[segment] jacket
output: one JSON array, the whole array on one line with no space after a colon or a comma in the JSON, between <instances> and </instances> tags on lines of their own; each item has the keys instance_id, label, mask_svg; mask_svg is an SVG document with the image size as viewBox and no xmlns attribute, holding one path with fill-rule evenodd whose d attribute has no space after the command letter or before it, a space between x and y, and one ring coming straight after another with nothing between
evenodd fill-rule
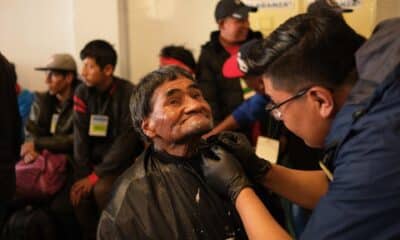
<instances>
[{"instance_id":1,"label":"jacket","mask_svg":"<svg viewBox=\"0 0 400 240\"><path fill-rule=\"evenodd\" d=\"M197 80L206 100L207 100L211 107L213 114L215 124L217 124L234 111L234 110L243 100L243 92L241 87L239 78L233 79L225 78L222 73L222 67L224 63L230 56L230 55L221 44L219 40L220 31L215 31L211 33L210 39L207 43L203 45L201 51L197 66ZM250 30L246 42L252 39L258 38L262 38L262 34L259 32L254 32Z\"/></svg>"},{"instance_id":2,"label":"jacket","mask_svg":"<svg viewBox=\"0 0 400 240\"><path fill-rule=\"evenodd\" d=\"M326 140L327 154L324 162L333 174L333 181L330 182L328 192L319 202L303 234L301 239L400 239L400 222L398 218L400 212L400 66L400 18L395 18L384 22L378 25L371 37L356 53L356 61L359 80L353 88L345 104L335 117L331 130Z\"/></svg>"},{"instance_id":3,"label":"jacket","mask_svg":"<svg viewBox=\"0 0 400 240\"><path fill-rule=\"evenodd\" d=\"M121 177L114 190L111 201L102 214L98 227L98 239L102 240L111 239L116 240L121 239L156 239L160 240L185 239L205 239L209 240L232 239L247 239L242 228L232 204L221 199L206 183L200 171L201 156L189 158L172 156L164 152L155 151L151 145L138 158L134 164Z\"/></svg>"},{"instance_id":4,"label":"jacket","mask_svg":"<svg viewBox=\"0 0 400 240\"><path fill-rule=\"evenodd\" d=\"M141 153L143 147L138 134L134 130L129 109L129 102L134 86L126 80L124 80L113 76L113 82L110 88L104 92L99 92L95 87L88 87L83 84L76 89L74 99L74 160L76 164L76 173L78 178L85 177L93 173L99 177L116 174L120 173L132 164L134 157ZM105 137L97 136L90 136L89 132L91 117L95 115L105 115L108 119L108 125Z\"/></svg>"},{"instance_id":5,"label":"jacket","mask_svg":"<svg viewBox=\"0 0 400 240\"><path fill-rule=\"evenodd\" d=\"M58 101L56 97L48 92L42 92L40 93L35 93L34 101L32 103L29 117L27 121L25 129L26 141L33 141L36 150L41 151L45 149L55 153L63 153L72 155L73 151L73 94L61 105L58 105ZM52 121L54 114L58 114L58 119L55 124L54 132L51 131ZM72 91L80 84L80 80L74 80L72 87Z\"/></svg>"}]
</instances>

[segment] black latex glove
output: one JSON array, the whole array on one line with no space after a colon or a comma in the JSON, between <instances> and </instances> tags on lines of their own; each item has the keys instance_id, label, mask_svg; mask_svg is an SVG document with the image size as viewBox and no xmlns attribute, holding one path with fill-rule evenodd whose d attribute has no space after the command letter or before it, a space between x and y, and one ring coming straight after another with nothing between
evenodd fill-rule
<instances>
[{"instance_id":1,"label":"black latex glove","mask_svg":"<svg viewBox=\"0 0 400 240\"><path fill-rule=\"evenodd\" d=\"M256 181L262 180L267 173L271 167L271 163L268 161L258 157L255 153L253 148L248 140L245 135L238 133L232 132L226 131L228 132L223 132L216 136L212 139L209 140L213 142L209 144L218 144L222 146L236 156L242 165L245 170L247 175L252 179Z\"/></svg>"},{"instance_id":2,"label":"black latex glove","mask_svg":"<svg viewBox=\"0 0 400 240\"><path fill-rule=\"evenodd\" d=\"M235 203L237 197L242 189L246 187L250 187L251 184L238 161L237 160L234 155L233 155L219 145L215 145L210 147L207 151L202 151L202 161L203 159L202 167L203 173L208 184L218 193L226 197L230 198L233 203Z\"/></svg>"}]
</instances>

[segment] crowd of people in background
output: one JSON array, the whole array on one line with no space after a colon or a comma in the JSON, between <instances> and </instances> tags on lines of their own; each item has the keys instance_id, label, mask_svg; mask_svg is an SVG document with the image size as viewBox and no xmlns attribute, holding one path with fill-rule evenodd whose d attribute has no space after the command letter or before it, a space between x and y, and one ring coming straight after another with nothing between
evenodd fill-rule
<instances>
[{"instance_id":1,"label":"crowd of people in background","mask_svg":"<svg viewBox=\"0 0 400 240\"><path fill-rule=\"evenodd\" d=\"M219 0L215 8L215 18L218 28L203 45L197 63L190 49L177 45L167 45L160 49L158 68L141 78L137 85L114 74L118 59L116 51L108 41L98 39L89 41L80 52L82 68L78 69L75 59L68 53L53 53L48 62L34 69L43 72L47 90L33 93L21 87L17 81L16 66L0 54L0 103L4 113L0 120L0 177L2 184L0 195L0 239L294 239L395 239L400 237L400 222L396 219L400 212L400 131L399 83L400 71L400 19L392 19L379 24L369 40L358 34L346 23L343 14L353 10L341 8L334 0L317 0L308 7L307 12L290 18L267 36L251 29L248 14L258 10L236 0ZM256 155L255 148L267 148L277 156L276 161ZM246 99L242 84L255 93Z\"/></svg>"}]
</instances>

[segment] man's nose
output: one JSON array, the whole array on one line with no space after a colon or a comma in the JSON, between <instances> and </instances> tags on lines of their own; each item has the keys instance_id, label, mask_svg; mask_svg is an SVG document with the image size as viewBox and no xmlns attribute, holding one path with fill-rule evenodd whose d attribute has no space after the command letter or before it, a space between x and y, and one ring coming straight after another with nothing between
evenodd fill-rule
<instances>
[{"instance_id":1,"label":"man's nose","mask_svg":"<svg viewBox=\"0 0 400 240\"><path fill-rule=\"evenodd\" d=\"M192 98L192 97L189 96L185 98L185 112L189 113L190 112L194 111L198 111L203 108L203 103L197 99Z\"/></svg>"}]
</instances>

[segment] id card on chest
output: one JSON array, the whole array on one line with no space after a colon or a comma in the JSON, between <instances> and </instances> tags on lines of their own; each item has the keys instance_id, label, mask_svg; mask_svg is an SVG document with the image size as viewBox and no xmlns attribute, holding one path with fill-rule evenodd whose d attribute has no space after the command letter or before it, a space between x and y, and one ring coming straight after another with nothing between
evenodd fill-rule
<instances>
[{"instance_id":1,"label":"id card on chest","mask_svg":"<svg viewBox=\"0 0 400 240\"><path fill-rule=\"evenodd\" d=\"M89 136L102 137L106 137L107 135L108 128L109 122L109 117L105 115L98 115L92 114L90 117Z\"/></svg>"}]
</instances>

